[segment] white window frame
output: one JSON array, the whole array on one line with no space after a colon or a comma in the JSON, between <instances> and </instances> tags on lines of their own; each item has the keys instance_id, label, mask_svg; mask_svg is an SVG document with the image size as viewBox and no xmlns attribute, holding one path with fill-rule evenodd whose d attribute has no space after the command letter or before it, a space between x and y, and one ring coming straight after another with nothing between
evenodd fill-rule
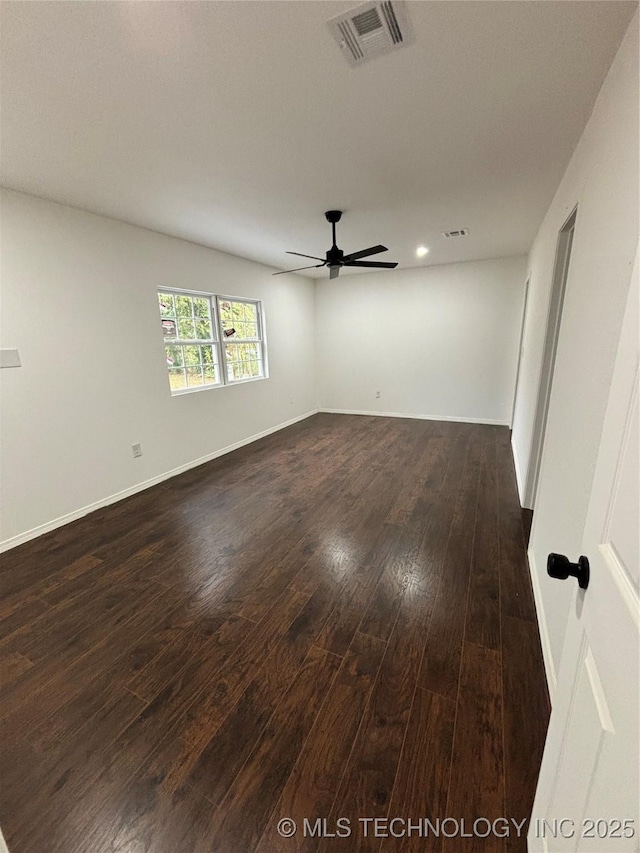
<instances>
[{"instance_id":1,"label":"white window frame","mask_svg":"<svg viewBox=\"0 0 640 853\"><path fill-rule=\"evenodd\" d=\"M173 343L169 341L163 336L164 347L171 346L211 346L214 351L214 360L218 381L214 383L210 383L177 389L171 388L169 370L167 366L167 377L171 395L174 396L214 388L218 388L224 386L224 370L221 353L219 325L216 314L216 304L212 294L205 292L172 287L158 288L157 294L159 298L161 294L170 294L174 296L188 296L193 298L206 299L209 304L212 337L207 339L188 339L177 337ZM176 311L176 324L179 318Z\"/></svg>"},{"instance_id":2,"label":"white window frame","mask_svg":"<svg viewBox=\"0 0 640 853\"><path fill-rule=\"evenodd\" d=\"M220 348L224 367L224 381L226 385L234 385L268 379L268 367L263 305L261 300L237 296L216 295L216 309L219 325ZM225 301L255 305L258 336L253 338L226 338L222 325L220 303ZM259 348L262 367L262 375L237 379L230 379L226 351L226 343L232 344L251 343L257 343Z\"/></svg>"},{"instance_id":3,"label":"white window frame","mask_svg":"<svg viewBox=\"0 0 640 853\"><path fill-rule=\"evenodd\" d=\"M181 346L189 345L212 346L217 357L216 364L219 382L173 390L171 387L169 369L165 362L166 375L171 396L179 396L196 392L223 388L227 386L269 379L263 302L260 300L247 297L221 295L209 292L168 286L157 288L156 300L162 294L181 295L207 299L210 306L213 338L204 340L189 340L177 338L174 345ZM223 301L247 303L256 306L258 337L254 338L232 339L225 338L218 304ZM225 343L259 343L263 375L229 380ZM163 337L163 354L166 346L173 345Z\"/></svg>"}]
</instances>

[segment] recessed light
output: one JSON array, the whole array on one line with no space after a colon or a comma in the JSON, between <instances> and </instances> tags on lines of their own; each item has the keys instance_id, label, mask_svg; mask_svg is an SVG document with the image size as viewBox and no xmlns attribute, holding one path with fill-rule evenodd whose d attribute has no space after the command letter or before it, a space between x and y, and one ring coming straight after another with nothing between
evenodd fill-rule
<instances>
[{"instance_id":1,"label":"recessed light","mask_svg":"<svg viewBox=\"0 0 640 853\"><path fill-rule=\"evenodd\" d=\"M422 257L426 256L429 252L429 248L422 246L421 246L417 248L416 253L417 257Z\"/></svg>"}]
</instances>

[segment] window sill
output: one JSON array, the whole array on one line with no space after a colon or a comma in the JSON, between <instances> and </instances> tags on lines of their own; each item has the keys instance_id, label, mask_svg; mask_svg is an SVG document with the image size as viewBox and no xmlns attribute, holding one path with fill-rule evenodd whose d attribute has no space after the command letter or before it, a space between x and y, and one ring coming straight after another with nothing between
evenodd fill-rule
<instances>
[{"instance_id":1,"label":"window sill","mask_svg":"<svg viewBox=\"0 0 640 853\"><path fill-rule=\"evenodd\" d=\"M253 377L237 380L228 381L223 387L227 387L231 386L265 380L269 378L268 376L260 376L256 377Z\"/></svg>"},{"instance_id":2,"label":"window sill","mask_svg":"<svg viewBox=\"0 0 640 853\"><path fill-rule=\"evenodd\" d=\"M226 383L222 383L199 386L177 390L178 391L170 391L170 397L176 397L204 391L216 390L242 384L250 383L259 381L263 381L269 378L268 376L262 376L260 377L254 377L238 380L234 380Z\"/></svg>"}]
</instances>

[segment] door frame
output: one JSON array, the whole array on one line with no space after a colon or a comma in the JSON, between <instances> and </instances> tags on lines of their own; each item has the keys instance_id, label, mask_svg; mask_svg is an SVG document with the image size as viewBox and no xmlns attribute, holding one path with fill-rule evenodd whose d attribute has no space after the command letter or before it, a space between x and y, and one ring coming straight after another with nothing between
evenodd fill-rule
<instances>
[{"instance_id":1,"label":"door frame","mask_svg":"<svg viewBox=\"0 0 640 853\"><path fill-rule=\"evenodd\" d=\"M578 209L577 204L560 228L556 245L551 294L549 304L541 370L533 429L530 463L526 482L523 506L535 510L535 503L539 481L544 444L557 350L567 282Z\"/></svg>"},{"instance_id":2,"label":"door frame","mask_svg":"<svg viewBox=\"0 0 640 853\"><path fill-rule=\"evenodd\" d=\"M526 279L524 289L524 294L519 341L519 347L515 378L515 383L513 395L512 407L510 421L510 429L513 429L520 376L522 359L524 344L525 327L531 274L529 273Z\"/></svg>"}]
</instances>

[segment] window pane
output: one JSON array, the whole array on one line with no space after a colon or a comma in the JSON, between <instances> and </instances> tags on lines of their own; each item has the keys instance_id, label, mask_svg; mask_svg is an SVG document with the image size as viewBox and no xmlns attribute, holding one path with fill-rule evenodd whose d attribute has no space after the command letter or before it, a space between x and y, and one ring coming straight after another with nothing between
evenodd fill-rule
<instances>
[{"instance_id":1,"label":"window pane","mask_svg":"<svg viewBox=\"0 0 640 853\"><path fill-rule=\"evenodd\" d=\"M195 324L196 326L196 338L205 340L203 339L212 340L211 322L207 319L197 319Z\"/></svg>"},{"instance_id":2,"label":"window pane","mask_svg":"<svg viewBox=\"0 0 640 853\"><path fill-rule=\"evenodd\" d=\"M175 299L178 317L192 317L192 301L191 297L183 295L177 295Z\"/></svg>"},{"instance_id":3,"label":"window pane","mask_svg":"<svg viewBox=\"0 0 640 853\"><path fill-rule=\"evenodd\" d=\"M214 359L213 348L210 346L201 346L200 349L200 356L201 362L205 365L214 363Z\"/></svg>"},{"instance_id":4,"label":"window pane","mask_svg":"<svg viewBox=\"0 0 640 853\"><path fill-rule=\"evenodd\" d=\"M233 362L247 360L260 360L259 343L228 343L225 347L227 361Z\"/></svg>"},{"instance_id":5,"label":"window pane","mask_svg":"<svg viewBox=\"0 0 640 853\"><path fill-rule=\"evenodd\" d=\"M186 387L186 382L185 375L183 370L170 368L169 371L169 378L171 390L174 391L181 390Z\"/></svg>"},{"instance_id":6,"label":"window pane","mask_svg":"<svg viewBox=\"0 0 640 853\"><path fill-rule=\"evenodd\" d=\"M234 328L238 338L257 336L257 308L255 304L248 303L230 300L222 300L219 305L221 322L224 330L227 332ZM253 325L247 327L247 323Z\"/></svg>"},{"instance_id":7,"label":"window pane","mask_svg":"<svg viewBox=\"0 0 640 853\"><path fill-rule=\"evenodd\" d=\"M168 367L183 367L183 351L181 346L168 346L165 347L167 363Z\"/></svg>"},{"instance_id":8,"label":"window pane","mask_svg":"<svg viewBox=\"0 0 640 853\"><path fill-rule=\"evenodd\" d=\"M205 298L193 298L193 303L194 313L196 317L207 318L210 316L209 309L209 300Z\"/></svg>"},{"instance_id":9,"label":"window pane","mask_svg":"<svg viewBox=\"0 0 640 853\"><path fill-rule=\"evenodd\" d=\"M213 365L209 365L204 367L204 372L203 370L205 384L218 384L218 378L216 369Z\"/></svg>"},{"instance_id":10,"label":"window pane","mask_svg":"<svg viewBox=\"0 0 640 853\"><path fill-rule=\"evenodd\" d=\"M162 323L163 335L165 339L175 339L177 336L176 323L174 320L165 318L166 319L162 319Z\"/></svg>"},{"instance_id":11,"label":"window pane","mask_svg":"<svg viewBox=\"0 0 640 853\"><path fill-rule=\"evenodd\" d=\"M178 325L179 337L185 339L195 339L195 324L193 320L183 319L178 319Z\"/></svg>"},{"instance_id":12,"label":"window pane","mask_svg":"<svg viewBox=\"0 0 640 853\"><path fill-rule=\"evenodd\" d=\"M222 323L225 328L230 326L232 321L231 318L231 303L227 301L223 301L219 303L220 318Z\"/></svg>"},{"instance_id":13,"label":"window pane","mask_svg":"<svg viewBox=\"0 0 640 853\"><path fill-rule=\"evenodd\" d=\"M161 316L175 316L175 306L173 294L165 294L159 293L159 303Z\"/></svg>"},{"instance_id":14,"label":"window pane","mask_svg":"<svg viewBox=\"0 0 640 853\"><path fill-rule=\"evenodd\" d=\"M186 367L187 383L189 387L200 386L204 384L203 382L202 369L199 367Z\"/></svg>"},{"instance_id":15,"label":"window pane","mask_svg":"<svg viewBox=\"0 0 640 853\"><path fill-rule=\"evenodd\" d=\"M225 351L227 363L229 380L234 381L261 376L263 375L260 346L258 343L229 343L225 345Z\"/></svg>"},{"instance_id":16,"label":"window pane","mask_svg":"<svg viewBox=\"0 0 640 853\"><path fill-rule=\"evenodd\" d=\"M183 347L185 363L187 366L191 366L200 365L200 347L193 345L188 345Z\"/></svg>"}]
</instances>

